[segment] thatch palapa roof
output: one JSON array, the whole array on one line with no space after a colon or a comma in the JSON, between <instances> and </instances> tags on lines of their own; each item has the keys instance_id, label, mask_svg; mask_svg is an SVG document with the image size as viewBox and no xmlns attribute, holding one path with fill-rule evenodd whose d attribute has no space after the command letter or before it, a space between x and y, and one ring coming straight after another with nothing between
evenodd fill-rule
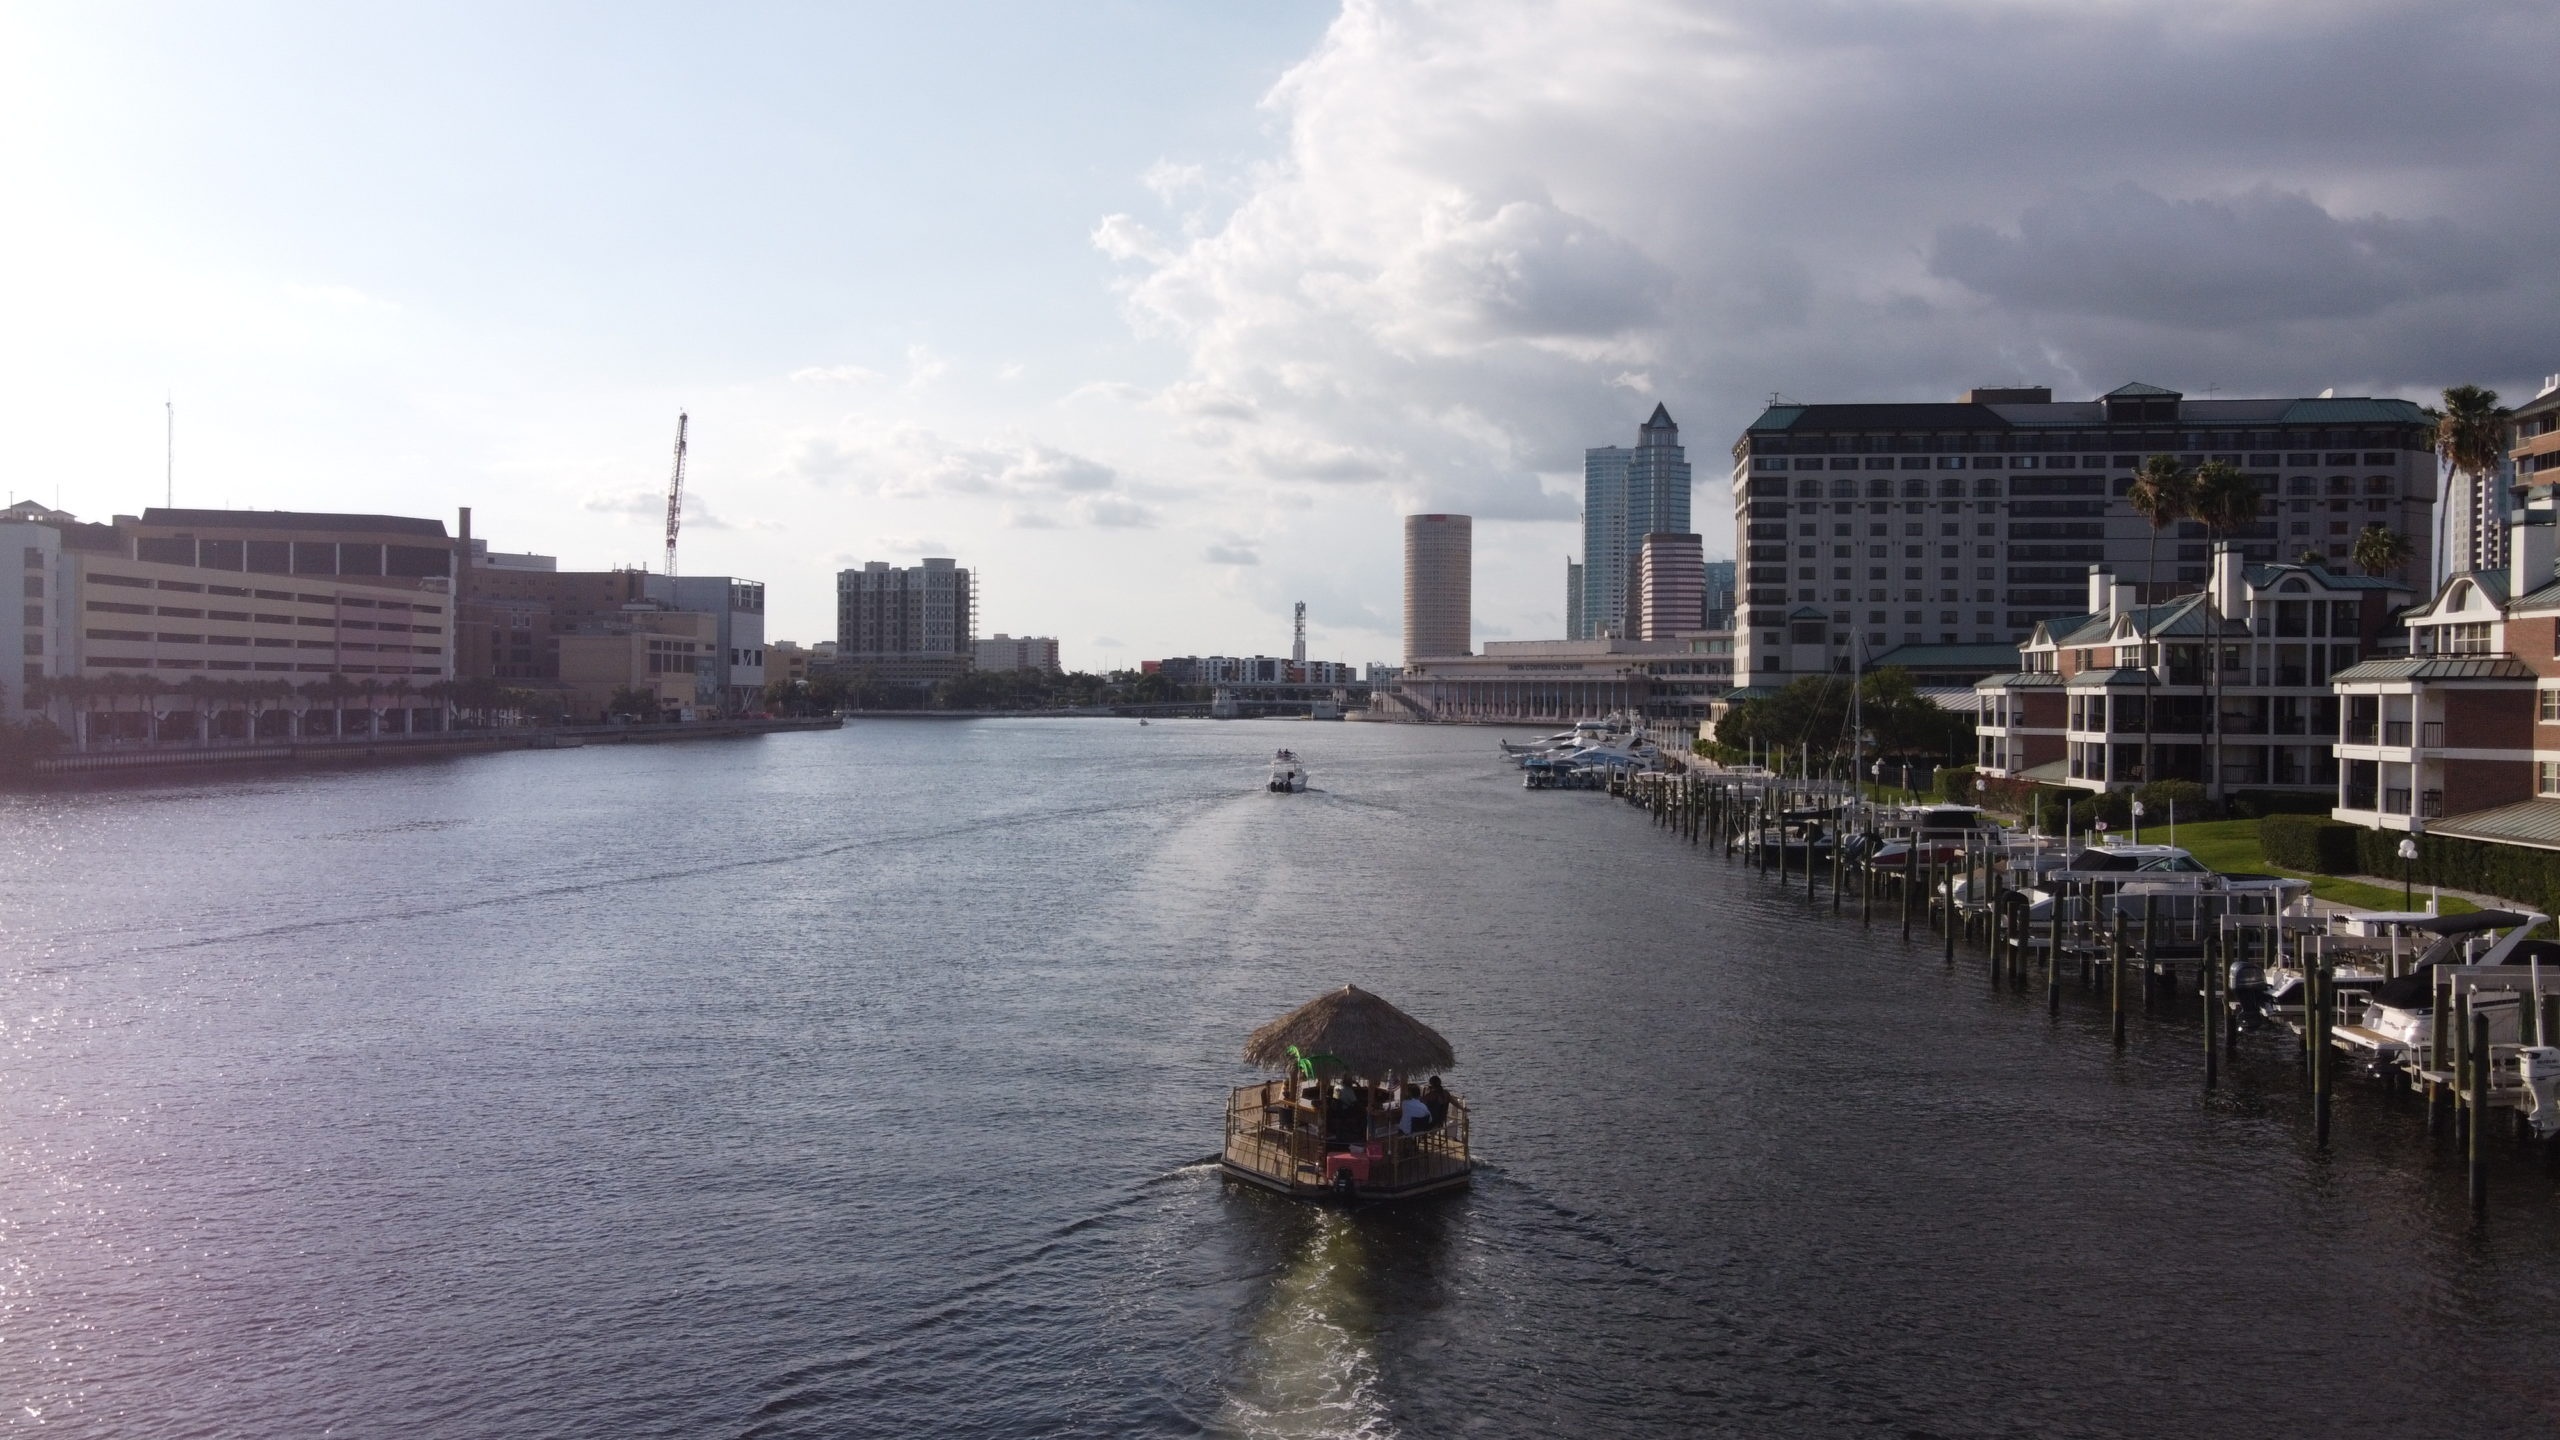
<instances>
[{"instance_id":1,"label":"thatch palapa roof","mask_svg":"<svg viewBox=\"0 0 2560 1440\"><path fill-rule=\"evenodd\" d=\"M1391 1073L1410 1075L1451 1068L1457 1063L1451 1046L1440 1034L1374 994L1347 985L1313 1000L1255 1031L1245 1044L1244 1060L1264 1070L1285 1071L1293 1066L1290 1046L1307 1056L1330 1055L1352 1074L1373 1078Z\"/></svg>"}]
</instances>

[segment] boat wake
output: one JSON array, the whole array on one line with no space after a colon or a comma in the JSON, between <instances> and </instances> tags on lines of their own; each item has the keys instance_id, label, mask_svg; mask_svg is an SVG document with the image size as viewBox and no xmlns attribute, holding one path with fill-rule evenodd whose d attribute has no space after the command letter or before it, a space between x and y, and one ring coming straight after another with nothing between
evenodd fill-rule
<instances>
[{"instance_id":1,"label":"boat wake","mask_svg":"<svg viewBox=\"0 0 2560 1440\"><path fill-rule=\"evenodd\" d=\"M1244 1437L1324 1437L1334 1440L1375 1440L1395 1434L1382 1397L1376 1318L1365 1281L1370 1261L1362 1228L1351 1214L1319 1210L1304 1247L1279 1274L1237 1357L1239 1374L1229 1390L1212 1433Z\"/></svg>"}]
</instances>

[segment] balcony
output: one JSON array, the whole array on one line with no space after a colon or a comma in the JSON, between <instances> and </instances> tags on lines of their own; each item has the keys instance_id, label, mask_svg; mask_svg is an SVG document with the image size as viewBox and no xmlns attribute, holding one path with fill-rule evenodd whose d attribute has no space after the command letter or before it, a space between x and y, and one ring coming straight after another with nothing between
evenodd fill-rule
<instances>
[{"instance_id":1,"label":"balcony","mask_svg":"<svg viewBox=\"0 0 2560 1440\"><path fill-rule=\"evenodd\" d=\"M2409 789L2402 787L2394 787L2383 790L2382 813L2404 815L2409 814L2411 794Z\"/></svg>"},{"instance_id":2,"label":"balcony","mask_svg":"<svg viewBox=\"0 0 2560 1440\"><path fill-rule=\"evenodd\" d=\"M2358 717L2350 715L2345 728L2343 742L2352 745L2371 745L2377 742L2378 722L2371 717Z\"/></svg>"},{"instance_id":3,"label":"balcony","mask_svg":"<svg viewBox=\"0 0 2560 1440\"><path fill-rule=\"evenodd\" d=\"M2421 744L2424 749L2442 749L2444 742L2444 724L2440 721L2428 721L2421 725Z\"/></svg>"},{"instance_id":4,"label":"balcony","mask_svg":"<svg viewBox=\"0 0 2560 1440\"><path fill-rule=\"evenodd\" d=\"M2438 789L2431 789L2423 792L2421 796L2421 817L2427 819L2440 819L2443 815L2443 792Z\"/></svg>"},{"instance_id":5,"label":"balcony","mask_svg":"<svg viewBox=\"0 0 2560 1440\"><path fill-rule=\"evenodd\" d=\"M2407 721L2387 721L2382 724L2383 746L2406 748L2410 743L2412 724ZM2405 803L2392 813L2406 813Z\"/></svg>"}]
</instances>

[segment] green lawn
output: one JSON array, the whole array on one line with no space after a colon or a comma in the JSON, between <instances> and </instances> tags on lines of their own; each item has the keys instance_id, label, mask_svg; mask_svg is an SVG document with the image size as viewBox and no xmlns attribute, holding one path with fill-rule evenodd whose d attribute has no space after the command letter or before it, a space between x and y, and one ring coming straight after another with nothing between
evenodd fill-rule
<instances>
[{"instance_id":1,"label":"green lawn","mask_svg":"<svg viewBox=\"0 0 2560 1440\"><path fill-rule=\"evenodd\" d=\"M2334 877L2310 875L2268 863L2259 842L2257 820L2232 820L2178 825L2175 844L2190 851L2201 862L2213 870L2267 873L2309 879L2316 897L2356 908L2394 910L2402 908L2402 890ZM2479 908L2470 902L2446 895L2440 905L2444 914L2468 913ZM2170 836L2166 826L2145 827L2145 839L2168 844ZM2416 891L2415 904L2423 909L2428 893L2423 886Z\"/></svg>"}]
</instances>

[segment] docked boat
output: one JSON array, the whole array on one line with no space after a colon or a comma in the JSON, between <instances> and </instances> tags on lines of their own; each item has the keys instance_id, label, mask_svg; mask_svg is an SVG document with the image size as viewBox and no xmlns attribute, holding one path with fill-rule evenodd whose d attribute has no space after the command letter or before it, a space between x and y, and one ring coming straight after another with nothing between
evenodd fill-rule
<instances>
[{"instance_id":1,"label":"docked boat","mask_svg":"<svg viewBox=\"0 0 2560 1440\"><path fill-rule=\"evenodd\" d=\"M2538 994L2540 966L2560 967L2560 945L2526 938L2550 917L2530 912L2483 910L2466 914L2430 917L2408 927L2434 937L2431 945L2407 972L2372 986L2364 995L2361 1014L2334 1029L2331 1042L2349 1058L2377 1069L2399 1066L2443 1068L2431 1050L2446 1048L2434 1023L2438 995L2471 993L2474 1010L2490 1018L2492 1046L2515 1046L2521 1037L2526 1003Z\"/></svg>"},{"instance_id":2,"label":"docked boat","mask_svg":"<svg viewBox=\"0 0 2560 1440\"><path fill-rule=\"evenodd\" d=\"M1471 1177L1470 1116L1464 1101L1442 1088L1438 1073L1455 1065L1454 1051L1437 1032L1375 995L1346 984L1257 1029L1247 1040L1243 1058L1272 1077L1233 1089L1228 1102L1221 1167L1232 1179L1305 1200L1399 1200L1464 1187Z\"/></svg>"},{"instance_id":3,"label":"docked boat","mask_svg":"<svg viewBox=\"0 0 2560 1440\"><path fill-rule=\"evenodd\" d=\"M1270 765L1267 788L1271 793L1296 793L1308 789L1308 773L1304 764L1291 749L1283 748L1277 751Z\"/></svg>"}]
</instances>

